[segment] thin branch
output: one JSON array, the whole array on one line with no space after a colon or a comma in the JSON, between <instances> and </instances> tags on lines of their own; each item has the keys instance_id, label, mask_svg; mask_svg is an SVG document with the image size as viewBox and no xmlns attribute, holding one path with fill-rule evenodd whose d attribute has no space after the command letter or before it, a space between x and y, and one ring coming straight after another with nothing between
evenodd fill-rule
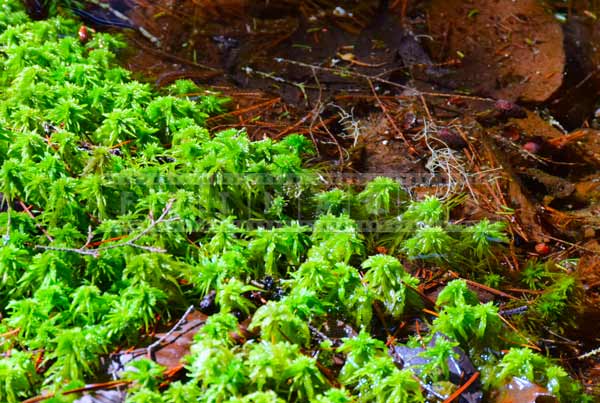
<instances>
[{"instance_id":1,"label":"thin branch","mask_svg":"<svg viewBox=\"0 0 600 403\"><path fill-rule=\"evenodd\" d=\"M92 256L96 258L100 257L99 256L99 253L97 249L89 250L84 249L80 248L72 248L56 247L41 245L36 245L35 247L36 249L49 250L63 252L68 252L75 253L83 255Z\"/></svg>"},{"instance_id":2,"label":"thin branch","mask_svg":"<svg viewBox=\"0 0 600 403\"><path fill-rule=\"evenodd\" d=\"M151 212L149 216L150 220L150 225L144 229L139 233L128 240L117 243L104 246L93 249L86 249L91 243L90 234L92 233L88 231L88 239L85 245L80 248L68 248L38 245L35 246L36 249L51 250L65 252L70 252L95 257L97 259L102 251L128 246L150 252L157 253L166 253L165 249L149 246L140 245L135 243L161 223L176 221L180 218L176 217L170 219L166 219L167 214L169 213L174 203L175 199L170 199L165 206L160 216L155 220Z\"/></svg>"},{"instance_id":3,"label":"thin branch","mask_svg":"<svg viewBox=\"0 0 600 403\"><path fill-rule=\"evenodd\" d=\"M136 236L135 236L130 240L123 242L120 244L110 245L103 248L108 249L126 245L133 246L129 245L135 242L151 231L155 227L160 223L164 221L166 216L172 208L175 199L170 199L165 206L161 214L157 220L154 220L152 216L152 211L150 216L151 220L151 225L142 231Z\"/></svg>"},{"instance_id":4,"label":"thin branch","mask_svg":"<svg viewBox=\"0 0 600 403\"><path fill-rule=\"evenodd\" d=\"M19 200L20 205L29 217L35 220L35 216L33 214L30 210L30 208L26 206L23 202ZM35 225L39 230L43 232L47 239L51 242L55 241L54 240L44 228L36 222Z\"/></svg>"},{"instance_id":5,"label":"thin branch","mask_svg":"<svg viewBox=\"0 0 600 403\"><path fill-rule=\"evenodd\" d=\"M323 341L328 341L332 342L332 346L334 344L332 339L320 331L315 327L309 324L308 326L310 331L313 333Z\"/></svg>"},{"instance_id":6,"label":"thin branch","mask_svg":"<svg viewBox=\"0 0 600 403\"><path fill-rule=\"evenodd\" d=\"M371 90L379 106L382 111L388 122L392 127L395 131L396 135L398 135L408 147L409 154L413 155L411 156L417 155L417 152L413 145L409 142L394 120L390 115L388 110L383 103L379 97L375 88L371 80L367 80Z\"/></svg>"},{"instance_id":7,"label":"thin branch","mask_svg":"<svg viewBox=\"0 0 600 403\"><path fill-rule=\"evenodd\" d=\"M17 328L4 333L0 334L0 338L12 337L17 335L20 332L21 328L19 327Z\"/></svg>"},{"instance_id":8,"label":"thin branch","mask_svg":"<svg viewBox=\"0 0 600 403\"><path fill-rule=\"evenodd\" d=\"M420 379L416 377L414 378L418 380L418 381L422 389L426 391L428 393L434 396L438 399L440 400L444 399L445 396L441 394L437 391L431 386L424 382Z\"/></svg>"},{"instance_id":9,"label":"thin branch","mask_svg":"<svg viewBox=\"0 0 600 403\"><path fill-rule=\"evenodd\" d=\"M6 232L4 236L3 243L5 246L10 240L11 220L11 211L12 211L10 202L8 202L7 213L7 217Z\"/></svg>"},{"instance_id":10,"label":"thin branch","mask_svg":"<svg viewBox=\"0 0 600 403\"><path fill-rule=\"evenodd\" d=\"M526 336L520 332L519 331L516 327L500 314L498 312L498 317L511 329L518 335L530 344L520 344L523 346L537 351L541 353L542 349L536 345Z\"/></svg>"},{"instance_id":11,"label":"thin branch","mask_svg":"<svg viewBox=\"0 0 600 403\"><path fill-rule=\"evenodd\" d=\"M93 239L93 230L90 224L88 227L88 235L85 243L83 247L81 248L88 248L90 245Z\"/></svg>"},{"instance_id":12,"label":"thin branch","mask_svg":"<svg viewBox=\"0 0 600 403\"><path fill-rule=\"evenodd\" d=\"M177 330L181 327L186 320L190 313L195 309L194 305L190 305L183 315L179 320L166 334L161 337L156 341L148 346L146 350L146 354L149 359L154 359L154 350L156 349Z\"/></svg>"},{"instance_id":13,"label":"thin branch","mask_svg":"<svg viewBox=\"0 0 600 403\"><path fill-rule=\"evenodd\" d=\"M580 360L600 354L600 347L597 348L592 350L577 357L576 358Z\"/></svg>"},{"instance_id":14,"label":"thin branch","mask_svg":"<svg viewBox=\"0 0 600 403\"><path fill-rule=\"evenodd\" d=\"M92 391L102 389L110 389L117 388L123 386L127 386L133 382L126 380L119 380L117 381L112 381L101 383L93 384L89 384L82 387L77 388L57 393L60 395L67 395L79 393ZM49 399L53 398L58 394L51 392L44 395L37 396L23 401L22 403L35 403L43 401Z\"/></svg>"},{"instance_id":15,"label":"thin branch","mask_svg":"<svg viewBox=\"0 0 600 403\"><path fill-rule=\"evenodd\" d=\"M381 83L405 90L408 92L402 96L411 97L429 96L449 98L451 97L491 102L495 102L495 100L491 98L473 96L458 94L451 94L431 92L423 92L411 87L403 85L380 77L389 73L389 71L384 71L376 76L372 76L347 69L332 68L309 64L294 60L277 57L273 59L279 63L286 63L298 66L331 73L336 75L356 77Z\"/></svg>"},{"instance_id":16,"label":"thin branch","mask_svg":"<svg viewBox=\"0 0 600 403\"><path fill-rule=\"evenodd\" d=\"M293 86L300 90L308 106L309 100L308 95L306 91L307 88L312 89L318 89L318 87L292 81L276 75L272 73L269 73L253 69L248 66L241 68L248 76L253 74L263 78L272 80L276 82Z\"/></svg>"},{"instance_id":17,"label":"thin branch","mask_svg":"<svg viewBox=\"0 0 600 403\"><path fill-rule=\"evenodd\" d=\"M239 109L211 117L205 121L210 122L228 117L231 117L245 114L246 113L254 111L261 108L268 108L281 101L281 96L276 98L270 99L264 102L258 103L246 108Z\"/></svg>"},{"instance_id":18,"label":"thin branch","mask_svg":"<svg viewBox=\"0 0 600 403\"><path fill-rule=\"evenodd\" d=\"M467 284L472 286L483 290L495 295L509 299L518 300L519 298L513 296L502 291L496 289L474 281L472 280L461 278L457 273L450 271L449 275L456 279L464 280Z\"/></svg>"}]
</instances>

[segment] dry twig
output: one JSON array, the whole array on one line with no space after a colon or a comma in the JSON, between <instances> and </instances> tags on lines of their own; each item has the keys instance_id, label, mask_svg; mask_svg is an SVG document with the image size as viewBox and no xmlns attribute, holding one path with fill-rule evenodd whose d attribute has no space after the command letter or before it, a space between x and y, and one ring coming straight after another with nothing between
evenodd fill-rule
<instances>
[{"instance_id":1,"label":"dry twig","mask_svg":"<svg viewBox=\"0 0 600 403\"><path fill-rule=\"evenodd\" d=\"M171 199L167 203L158 219L155 220L150 213L150 225L129 240L93 249L87 249L91 242L91 227L88 234L88 239L85 245L79 248L51 247L53 246L37 245L34 247L37 249L50 250L75 253L83 255L91 256L98 258L103 250L104 251L121 247L128 246L144 250L148 252L161 253L165 253L165 249L150 246L140 245L136 243L138 241L144 236L154 229L158 224L163 223L177 221L180 217L174 217L170 219L166 219L167 214L169 213L174 203L175 199Z\"/></svg>"}]
</instances>

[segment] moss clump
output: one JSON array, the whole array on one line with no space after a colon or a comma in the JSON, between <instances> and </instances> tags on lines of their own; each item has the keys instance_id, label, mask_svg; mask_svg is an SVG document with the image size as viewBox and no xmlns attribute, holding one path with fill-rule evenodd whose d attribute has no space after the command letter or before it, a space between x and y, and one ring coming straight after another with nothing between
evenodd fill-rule
<instances>
[{"instance_id":1,"label":"moss clump","mask_svg":"<svg viewBox=\"0 0 600 403\"><path fill-rule=\"evenodd\" d=\"M497 336L501 330L496 307L479 303L461 282L451 283L438 300L440 315L420 337L431 340L437 330L449 337L424 354L431 361L420 373L398 368L375 333L388 322L414 319L424 303L417 288L419 281L406 271L401 261L412 260L472 272L496 267L494 254L507 240L502 224L484 221L471 225L456 225L448 221L449 204L434 198L410 202L400 184L388 178L376 178L357 193L336 189L325 192L314 170L304 164L314 150L303 136L291 135L281 141L250 141L243 131L231 130L211 135L203 126L208 116L222 112L228 100L206 93L187 80L160 91L130 78L130 73L116 64L116 52L124 45L117 37L96 32L85 45L78 40L76 21L60 17L31 23L15 1L0 0L0 190L2 194L0 265L0 351L0 400L12 403L43 392L57 392L54 402L69 400L59 392L96 379L101 357L119 346L150 344L150 333L214 291L217 311L197 335L186 365L186 380L161 387L163 369L151 361L139 361L123 376L133 382L128 402L263 402L436 401L423 386L438 383L453 391L445 363L458 342L473 355L485 354L495 363L502 358L493 348L506 348ZM357 338L344 338L337 347L332 340L320 340L322 324L331 319L342 320L359 330ZM561 372L539 374L532 370L536 382L565 384ZM520 375L505 356L504 375ZM552 389L563 398L577 393L562 387ZM376 247L384 245L393 255L374 252Z\"/></svg>"}]
</instances>

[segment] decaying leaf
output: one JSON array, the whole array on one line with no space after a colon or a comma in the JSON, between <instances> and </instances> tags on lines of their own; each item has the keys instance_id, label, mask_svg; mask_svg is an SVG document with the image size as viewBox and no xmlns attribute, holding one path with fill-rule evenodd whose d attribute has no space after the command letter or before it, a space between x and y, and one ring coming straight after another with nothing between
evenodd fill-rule
<instances>
[{"instance_id":1,"label":"decaying leaf","mask_svg":"<svg viewBox=\"0 0 600 403\"><path fill-rule=\"evenodd\" d=\"M434 40L431 45L433 56L440 61L459 58L463 64L454 70L447 76L445 84L457 88L461 88L500 99L519 100L531 102L542 102L549 98L561 85L565 61L565 55L563 47L563 34L560 26L550 13L536 0L505 1L485 0L434 0L429 9L429 24Z\"/></svg>"}]
</instances>

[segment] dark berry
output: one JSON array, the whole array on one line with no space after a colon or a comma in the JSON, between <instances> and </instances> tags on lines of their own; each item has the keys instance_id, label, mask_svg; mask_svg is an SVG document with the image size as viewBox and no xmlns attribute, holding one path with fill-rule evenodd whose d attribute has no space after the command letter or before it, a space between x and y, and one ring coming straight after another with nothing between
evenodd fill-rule
<instances>
[{"instance_id":1,"label":"dark berry","mask_svg":"<svg viewBox=\"0 0 600 403\"><path fill-rule=\"evenodd\" d=\"M495 102L494 106L496 110L500 111L504 111L504 112L512 110L515 105L511 102L507 100L501 99L500 99Z\"/></svg>"},{"instance_id":2,"label":"dark berry","mask_svg":"<svg viewBox=\"0 0 600 403\"><path fill-rule=\"evenodd\" d=\"M467 144L460 134L456 133L454 130L447 128L443 128L438 131L437 136L447 147L454 149L459 149L466 148Z\"/></svg>"},{"instance_id":3,"label":"dark berry","mask_svg":"<svg viewBox=\"0 0 600 403\"><path fill-rule=\"evenodd\" d=\"M266 290L272 290L275 284L275 280L270 276L266 276L262 281L262 283Z\"/></svg>"},{"instance_id":4,"label":"dark berry","mask_svg":"<svg viewBox=\"0 0 600 403\"><path fill-rule=\"evenodd\" d=\"M199 306L199 310L204 313L208 315L218 312L218 308L215 302L216 292L212 289L200 302Z\"/></svg>"}]
</instances>

